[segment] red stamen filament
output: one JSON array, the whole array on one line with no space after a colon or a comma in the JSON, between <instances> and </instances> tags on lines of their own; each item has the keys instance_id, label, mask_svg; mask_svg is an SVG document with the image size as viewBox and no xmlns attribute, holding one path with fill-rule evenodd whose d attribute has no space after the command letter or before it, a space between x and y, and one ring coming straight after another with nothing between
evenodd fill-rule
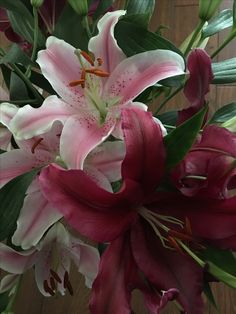
<instances>
[{"instance_id":1,"label":"red stamen filament","mask_svg":"<svg viewBox=\"0 0 236 314\"><path fill-rule=\"evenodd\" d=\"M84 51L82 51L80 52L83 57L89 62L91 66L94 66L94 62L90 55L86 52Z\"/></svg>"},{"instance_id":2,"label":"red stamen filament","mask_svg":"<svg viewBox=\"0 0 236 314\"><path fill-rule=\"evenodd\" d=\"M50 268L50 273L55 280L59 283L62 283L62 281L58 274L54 271L51 269Z\"/></svg>"},{"instance_id":3,"label":"red stamen filament","mask_svg":"<svg viewBox=\"0 0 236 314\"><path fill-rule=\"evenodd\" d=\"M32 154L36 153L35 152L36 147L40 144L43 139L44 138L39 138L33 145L31 149Z\"/></svg>"},{"instance_id":4,"label":"red stamen filament","mask_svg":"<svg viewBox=\"0 0 236 314\"><path fill-rule=\"evenodd\" d=\"M192 232L190 221L186 216L185 219L185 229L188 235L189 233L191 236Z\"/></svg>"}]
</instances>

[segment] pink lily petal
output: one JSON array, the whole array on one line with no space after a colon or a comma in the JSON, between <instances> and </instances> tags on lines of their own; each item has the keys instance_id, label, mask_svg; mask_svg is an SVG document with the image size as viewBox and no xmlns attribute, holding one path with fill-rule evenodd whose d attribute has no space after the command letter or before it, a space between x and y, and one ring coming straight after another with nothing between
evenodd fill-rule
<instances>
[{"instance_id":1,"label":"pink lily petal","mask_svg":"<svg viewBox=\"0 0 236 314\"><path fill-rule=\"evenodd\" d=\"M19 279L19 275L11 274L5 276L1 279L0 284L0 294L1 294L13 288L17 283Z\"/></svg>"},{"instance_id":2,"label":"pink lily petal","mask_svg":"<svg viewBox=\"0 0 236 314\"><path fill-rule=\"evenodd\" d=\"M0 186L2 186L17 176L29 171L38 164L33 154L32 156L29 155L25 152L19 149L15 149L8 152L6 152L2 154L0 154L0 165L1 169L0 176Z\"/></svg>"},{"instance_id":3,"label":"pink lily petal","mask_svg":"<svg viewBox=\"0 0 236 314\"><path fill-rule=\"evenodd\" d=\"M13 233L12 241L15 245L20 246L24 249L27 249L37 244L44 234L49 228L52 225L63 216L57 210L53 208L43 196L38 185L38 179L36 179L31 183L38 186L37 190L30 192L28 191L22 208L19 217L17 221L17 228L14 234Z\"/></svg>"},{"instance_id":4,"label":"pink lily petal","mask_svg":"<svg viewBox=\"0 0 236 314\"><path fill-rule=\"evenodd\" d=\"M119 314L130 314L131 312L130 303L132 287L129 287L129 283L128 279L132 269L129 264L130 256L129 240L128 242L126 236L120 237L112 242L102 255L99 269L99 273L93 284L92 295L90 302L90 310L92 314L102 314L106 313Z\"/></svg>"},{"instance_id":5,"label":"pink lily petal","mask_svg":"<svg viewBox=\"0 0 236 314\"><path fill-rule=\"evenodd\" d=\"M6 128L0 125L0 149L5 150L10 150L11 148L11 139L12 133Z\"/></svg>"},{"instance_id":6,"label":"pink lily petal","mask_svg":"<svg viewBox=\"0 0 236 314\"><path fill-rule=\"evenodd\" d=\"M94 116L90 115L83 117L79 117L78 115L72 117L67 120L64 126L61 137L61 146L60 150L62 158L69 168L79 169L83 169L83 164L86 157L94 148L105 140L109 136L113 129L114 123L112 119L107 119L103 125L99 126L98 122ZM67 148L70 147L70 149Z\"/></svg>"},{"instance_id":7,"label":"pink lily petal","mask_svg":"<svg viewBox=\"0 0 236 314\"><path fill-rule=\"evenodd\" d=\"M100 171L95 167L91 165L89 165L84 167L84 172L100 187L109 192L113 192L112 187L107 177Z\"/></svg>"},{"instance_id":8,"label":"pink lily petal","mask_svg":"<svg viewBox=\"0 0 236 314\"><path fill-rule=\"evenodd\" d=\"M193 314L198 314L202 313L203 303L201 298L203 274L201 268L189 257L163 247L158 237L154 233L151 228L146 228L146 224L136 223L132 229L131 239L132 253L133 251L135 261L140 269L155 287L159 290L168 290L175 287L179 292L177 299L187 312Z\"/></svg>"},{"instance_id":9,"label":"pink lily petal","mask_svg":"<svg viewBox=\"0 0 236 314\"><path fill-rule=\"evenodd\" d=\"M110 12L106 13L99 21L97 25L99 32L97 36L91 38L88 45L88 49L94 54L96 58L100 57L104 62L102 66L103 69L108 72L111 73L120 62L126 58L125 54L122 51L119 47L116 40L114 36L114 28L118 21L121 16L125 15L126 12L122 10L116 10L118 11Z\"/></svg>"},{"instance_id":10,"label":"pink lily petal","mask_svg":"<svg viewBox=\"0 0 236 314\"><path fill-rule=\"evenodd\" d=\"M114 194L106 191L101 188L95 183L81 170L65 170L56 166L52 165L41 171L40 178L41 187L45 197L52 203L52 205L62 212L68 223L82 234L87 236L93 240L103 242L116 238L121 233L127 229L131 222L136 219L137 213L130 208L130 204L129 195L135 195L136 202L139 202L139 198L143 196L139 188L138 184L130 180L126 180L125 188L118 193Z\"/></svg>"},{"instance_id":11,"label":"pink lily petal","mask_svg":"<svg viewBox=\"0 0 236 314\"><path fill-rule=\"evenodd\" d=\"M16 138L21 139L28 139L46 132L49 131L55 121L61 121L63 124L68 118L68 117L75 113L75 110L56 96L49 96L44 102L42 106L36 109L31 107L32 106L27 105L19 109L17 113L11 121L10 125L10 129Z\"/></svg>"},{"instance_id":12,"label":"pink lily petal","mask_svg":"<svg viewBox=\"0 0 236 314\"><path fill-rule=\"evenodd\" d=\"M22 252L16 251L2 243L0 243L0 268L8 272L15 274L21 274L26 270L30 268L31 268L34 263L35 255L36 254L35 249L30 250Z\"/></svg>"},{"instance_id":13,"label":"pink lily petal","mask_svg":"<svg viewBox=\"0 0 236 314\"><path fill-rule=\"evenodd\" d=\"M18 111L18 107L12 104L8 103L1 103L0 106L0 123L1 123L7 127L9 127L10 122L15 115Z\"/></svg>"},{"instance_id":14,"label":"pink lily petal","mask_svg":"<svg viewBox=\"0 0 236 314\"><path fill-rule=\"evenodd\" d=\"M154 50L137 54L122 61L113 71L108 79L104 88L104 95L108 95L110 97L114 97L121 96L121 103L125 103L133 99L148 87L163 79L174 76L184 74L184 69L185 67L183 58L175 52L164 50Z\"/></svg>"},{"instance_id":15,"label":"pink lily petal","mask_svg":"<svg viewBox=\"0 0 236 314\"><path fill-rule=\"evenodd\" d=\"M98 169L100 171L108 178L110 182L114 182L120 180L121 178L121 164L124 158L125 154L125 147L123 142L121 141L117 141L113 142L106 142L95 148L87 157L85 163L85 165L92 165Z\"/></svg>"},{"instance_id":16,"label":"pink lily petal","mask_svg":"<svg viewBox=\"0 0 236 314\"><path fill-rule=\"evenodd\" d=\"M87 287L91 288L94 280L97 275L98 271L98 267L100 259L99 254L97 249L91 246L84 243L80 240L74 237L71 237L72 247L70 251L71 255L71 257L77 266L78 267L78 271L84 275L85 277L85 283Z\"/></svg>"},{"instance_id":17,"label":"pink lily petal","mask_svg":"<svg viewBox=\"0 0 236 314\"><path fill-rule=\"evenodd\" d=\"M83 90L81 86L77 86L71 87L69 85L70 82L80 79L81 75L81 66L78 58L74 53L76 49L72 46L64 41L56 38L57 37L49 36L46 42L46 50L39 51L37 62L39 64L43 74L50 83L55 90L62 99L77 108L85 106L85 100L83 94ZM83 63L87 64L85 59Z\"/></svg>"}]
</instances>

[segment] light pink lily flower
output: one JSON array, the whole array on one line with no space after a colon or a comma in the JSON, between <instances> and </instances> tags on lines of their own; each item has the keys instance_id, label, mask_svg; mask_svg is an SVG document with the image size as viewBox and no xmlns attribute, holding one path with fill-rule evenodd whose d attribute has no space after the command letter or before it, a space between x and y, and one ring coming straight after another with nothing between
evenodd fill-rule
<instances>
[{"instance_id":1,"label":"light pink lily flower","mask_svg":"<svg viewBox=\"0 0 236 314\"><path fill-rule=\"evenodd\" d=\"M19 149L15 149L0 155L0 187L16 177L35 168L39 168L45 167L51 163L56 163L61 165L65 168L76 169L76 157L73 150L69 149L62 142L60 146L60 136L63 125L59 122L55 122L50 131L39 136L26 140L16 140ZM12 238L13 244L20 246L24 249L28 249L37 244L49 227L62 218L62 214L49 203L42 193L38 181L37 176L30 185L26 193L25 199L17 221L17 228ZM112 192L111 182L118 181L121 177L121 163L125 154L125 149L122 141L115 142L106 142L92 151L88 156L84 164L84 170L90 177L94 181L100 186L106 190ZM7 103L0 104L0 122L7 128L18 109L15 105Z\"/></svg>"},{"instance_id":2,"label":"light pink lily flower","mask_svg":"<svg viewBox=\"0 0 236 314\"><path fill-rule=\"evenodd\" d=\"M11 143L11 138L12 134L1 122L0 125L0 149L5 150L10 150L12 146ZM9 95L0 85L0 100L9 100Z\"/></svg>"},{"instance_id":3,"label":"light pink lily flower","mask_svg":"<svg viewBox=\"0 0 236 314\"><path fill-rule=\"evenodd\" d=\"M174 52L166 50L154 50L141 53L127 58L117 44L114 34L114 28L120 17L124 15L125 11L121 10L107 13L98 21L98 35L90 39L88 48L91 53L87 54L63 41L54 37L48 37L45 50L39 52L37 61L43 73L59 96L49 96L40 108L35 109L27 105L20 109L12 121L10 127L17 139L27 139L48 131L55 121L61 121L64 125L61 137L61 142L70 147L76 157L76 168L82 169L84 161L89 152L106 139L111 133L116 134L119 129L119 121L121 108L125 106L137 106L146 110L146 106L141 103L132 102L140 93L148 87L165 78L183 74L185 65L182 57Z\"/></svg>"},{"instance_id":4,"label":"light pink lily flower","mask_svg":"<svg viewBox=\"0 0 236 314\"><path fill-rule=\"evenodd\" d=\"M69 277L69 273L72 259L78 269L85 277L85 283L90 289L98 271L99 257L98 250L84 243L67 232L64 226L60 223L56 223L47 233L41 242L33 249L21 252L15 250L0 242L0 268L10 273L1 280L0 287L0 293L1 293L13 288L19 278L19 275L23 274L29 268L35 267L35 277L38 288L44 296L53 296L57 291L64 295L66 290L68 290L70 294L73 294L73 289Z\"/></svg>"}]
</instances>

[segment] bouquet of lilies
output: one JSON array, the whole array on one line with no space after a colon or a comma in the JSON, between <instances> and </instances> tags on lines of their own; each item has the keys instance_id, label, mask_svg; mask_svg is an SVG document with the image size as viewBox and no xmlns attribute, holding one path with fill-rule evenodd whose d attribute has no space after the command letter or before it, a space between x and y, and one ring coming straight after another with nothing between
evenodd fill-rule
<instances>
[{"instance_id":1,"label":"bouquet of lilies","mask_svg":"<svg viewBox=\"0 0 236 314\"><path fill-rule=\"evenodd\" d=\"M155 4L155 0L105 1L77 0L0 0L0 29L12 43L8 48L0 50L0 65L4 82L1 88L0 117L0 185L0 267L2 271L0 280L0 309L2 313L12 312L13 301L20 287L21 278L28 269L33 268L38 289L45 297L74 292L69 275L72 261L85 278L85 285L92 290L88 307L93 314L131 314L131 296L134 289L140 290L149 313L158 314L169 301L174 301L180 313L197 314L203 313L203 292L211 303L215 303L209 282L220 281L236 289L236 149L236 102L225 104L214 113L214 105L206 100L211 84L236 83L236 58L215 62L214 58L236 35L236 0L233 8L218 12L221 0L199 0L199 24L179 48L162 36L162 26L154 33L147 29ZM209 38L225 28L230 28L229 34L211 57L205 50ZM187 101L181 110L166 111L165 106L181 90Z\"/></svg>"}]
</instances>

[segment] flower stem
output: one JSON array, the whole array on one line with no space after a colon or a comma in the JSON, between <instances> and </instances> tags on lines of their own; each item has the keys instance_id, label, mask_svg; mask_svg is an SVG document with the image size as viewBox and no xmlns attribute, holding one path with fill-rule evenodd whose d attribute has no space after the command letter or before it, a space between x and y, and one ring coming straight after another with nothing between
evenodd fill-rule
<instances>
[{"instance_id":1,"label":"flower stem","mask_svg":"<svg viewBox=\"0 0 236 314\"><path fill-rule=\"evenodd\" d=\"M231 32L227 38L225 40L216 50L211 56L212 59L227 45L230 41L234 39L236 35L236 31L232 32Z\"/></svg>"},{"instance_id":2,"label":"flower stem","mask_svg":"<svg viewBox=\"0 0 236 314\"><path fill-rule=\"evenodd\" d=\"M199 33L202 29L205 23L205 22L201 20L198 24L189 42L185 51L184 55L187 56L192 47L193 44L197 37Z\"/></svg>"},{"instance_id":3,"label":"flower stem","mask_svg":"<svg viewBox=\"0 0 236 314\"><path fill-rule=\"evenodd\" d=\"M34 33L33 48L31 56L31 61L34 62L36 57L37 49L37 45L39 32L38 21L38 12L36 8L34 7L33 7L34 25ZM26 70L25 75L26 77L30 77L31 67L31 65L29 65Z\"/></svg>"},{"instance_id":4,"label":"flower stem","mask_svg":"<svg viewBox=\"0 0 236 314\"><path fill-rule=\"evenodd\" d=\"M82 24L85 29L87 33L88 38L90 39L92 36L92 32L91 32L88 20L88 17L86 16L85 15L82 21Z\"/></svg>"}]
</instances>

